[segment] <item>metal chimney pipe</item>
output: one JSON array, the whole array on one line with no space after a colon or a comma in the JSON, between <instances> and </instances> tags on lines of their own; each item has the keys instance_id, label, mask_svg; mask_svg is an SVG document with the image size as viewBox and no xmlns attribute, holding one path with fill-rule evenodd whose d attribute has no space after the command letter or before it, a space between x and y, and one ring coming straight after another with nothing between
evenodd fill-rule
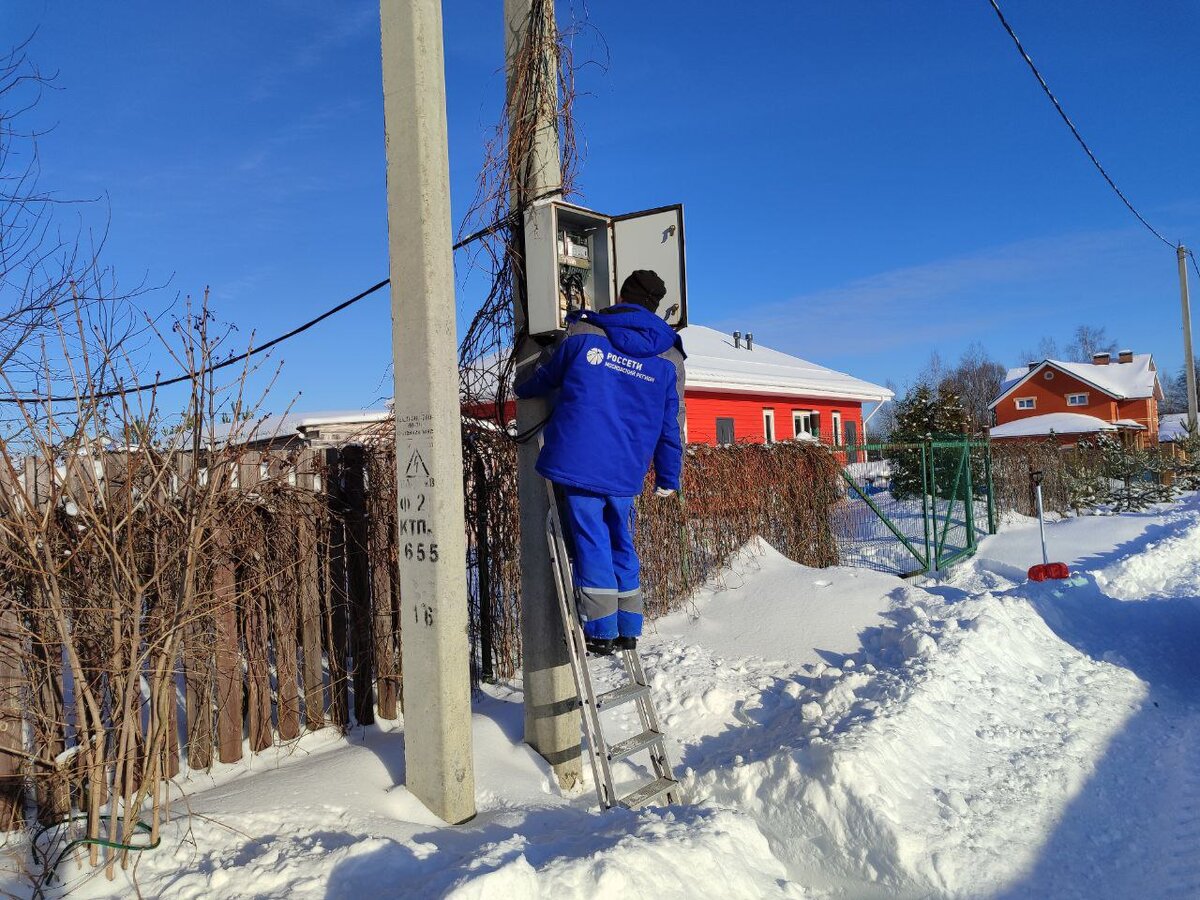
<instances>
[{"instance_id":1,"label":"metal chimney pipe","mask_svg":"<svg viewBox=\"0 0 1200 900\"><path fill-rule=\"evenodd\" d=\"M734 331L732 334L735 349L740 349L741 333L740 331Z\"/></svg>"},{"instance_id":2,"label":"metal chimney pipe","mask_svg":"<svg viewBox=\"0 0 1200 900\"><path fill-rule=\"evenodd\" d=\"M745 336L746 340L746 347L749 351L753 349L753 333L747 332Z\"/></svg>"}]
</instances>

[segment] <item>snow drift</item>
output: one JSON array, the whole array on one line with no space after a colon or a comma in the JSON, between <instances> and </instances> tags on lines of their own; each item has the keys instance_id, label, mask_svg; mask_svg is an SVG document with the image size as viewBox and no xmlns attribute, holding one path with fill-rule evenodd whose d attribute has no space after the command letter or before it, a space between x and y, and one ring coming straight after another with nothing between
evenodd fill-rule
<instances>
[{"instance_id":1,"label":"snow drift","mask_svg":"<svg viewBox=\"0 0 1200 900\"><path fill-rule=\"evenodd\" d=\"M948 603L916 588L899 590L889 625L867 634L864 650L838 667L816 666L786 683L800 687L758 702L773 709L760 726L737 736L734 766L717 765L696 777L698 793L750 813L763 827L774 850L801 883L826 888L875 885L887 896L972 893L1002 883L1028 866L1064 804L1079 790L1097 756L1138 705L1145 691L1137 678L1116 666L1095 662L1059 639L1026 600L990 595Z\"/></svg>"},{"instance_id":2,"label":"snow drift","mask_svg":"<svg viewBox=\"0 0 1200 900\"><path fill-rule=\"evenodd\" d=\"M473 710L480 814L465 827L442 828L403 787L403 723L383 723L342 738L320 731L271 757L180 780L189 809L165 830L163 848L142 858L134 875L143 894L185 898L420 896L624 897L646 891L661 897L797 897L1120 896L1200 892L1200 868L1187 837L1200 812L1200 714L1193 699L1200 672L1194 648L1200 622L1200 505L1194 497L1168 512L1070 520L1051 526L1052 546L1080 573L1068 584L1028 584L1022 572L1037 552L1036 526L1016 521L946 579L917 585L865 569L805 569L760 546L694 598L691 611L668 616L645 643L647 668L693 803L664 810L594 812L590 784L565 797L553 784L548 767L521 743L520 684L491 686ZM83 897L127 895L131 876L78 883L69 872L67 886ZM615 710L612 732L635 727L629 710ZM639 774L622 762L615 774L630 782ZM12 877L2 885L18 896L28 891Z\"/></svg>"}]
</instances>

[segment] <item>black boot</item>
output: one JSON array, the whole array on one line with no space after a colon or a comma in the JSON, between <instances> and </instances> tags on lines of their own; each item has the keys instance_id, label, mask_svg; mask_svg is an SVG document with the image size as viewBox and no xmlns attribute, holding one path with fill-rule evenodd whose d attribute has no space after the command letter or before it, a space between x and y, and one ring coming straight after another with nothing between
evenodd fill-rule
<instances>
[{"instance_id":1,"label":"black boot","mask_svg":"<svg viewBox=\"0 0 1200 900\"><path fill-rule=\"evenodd\" d=\"M601 656L609 656L613 654L614 650L614 640L610 639L594 638L585 636L585 646L588 652L594 655Z\"/></svg>"},{"instance_id":2,"label":"black boot","mask_svg":"<svg viewBox=\"0 0 1200 900\"><path fill-rule=\"evenodd\" d=\"M622 635L615 639L614 646L616 650L627 651L636 650L638 637L632 636L626 636Z\"/></svg>"}]
</instances>

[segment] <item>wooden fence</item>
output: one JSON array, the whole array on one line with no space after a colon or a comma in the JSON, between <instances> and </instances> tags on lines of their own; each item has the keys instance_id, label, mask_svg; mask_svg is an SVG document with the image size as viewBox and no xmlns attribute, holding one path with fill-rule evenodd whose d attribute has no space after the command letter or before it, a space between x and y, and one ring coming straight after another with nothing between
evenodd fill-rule
<instances>
[{"instance_id":1,"label":"wooden fence","mask_svg":"<svg viewBox=\"0 0 1200 900\"><path fill-rule=\"evenodd\" d=\"M171 676L176 686L165 710L155 709L145 686L137 716L140 741L165 717L168 742L162 776L173 777L182 765L203 770L299 737L303 730L351 727L398 715L402 691L392 483L363 446L334 450L301 449L289 455L245 451L239 456L226 515L206 534L204 580L214 600L186 622ZM21 598L23 572L7 571L4 578L7 601L0 610L0 830L20 829L31 806L42 823L62 820L74 808L82 810L81 785L86 776L65 764L79 739L74 687L66 652L38 603ZM91 490L118 491L122 457L114 455L98 465L57 471L31 460L9 489L34 500L26 515L69 518L80 471L101 471ZM103 657L103 621L95 621L91 601L68 597L73 629L97 628L94 657L81 660L85 678L114 683L97 694L115 704L117 674ZM375 469L380 485L373 495L367 471ZM154 600L146 600L145 616L154 617ZM190 456L180 453L177 466L191 466ZM153 673L135 673L149 686ZM90 646L75 633L76 648Z\"/></svg>"},{"instance_id":2,"label":"wooden fence","mask_svg":"<svg viewBox=\"0 0 1200 900\"><path fill-rule=\"evenodd\" d=\"M118 644L104 615L106 591L132 591L129 586L97 584L85 560L72 559L70 500L91 477L31 467L20 480L28 502L0 505L0 517L57 516L57 526L44 532L80 571L36 588L66 590L69 641L27 584L29 577L0 544L0 597L17 600L0 607L0 827L18 829L30 807L41 822L59 821L73 810L96 809L96 778L131 807L137 799L112 752L102 755L101 775L72 763L81 742L72 672L80 673L102 706L98 717L110 748L122 733L120 682L139 677L143 686L129 706L138 747L158 740L163 749L143 753L139 764L157 779L174 777L183 765L199 771L295 739L307 730L350 727L397 716L403 696L397 562L394 447L387 439L330 450L281 454L225 449L228 480L198 552L196 591L207 598L171 627L183 634L166 656L173 691L155 690L164 678L143 661L140 669L109 657ZM690 448L685 470L685 501L655 499L650 482L640 504L638 537L648 614L653 618L676 608L756 534L793 558L814 567L837 563L829 512L838 497L836 460L821 446L789 443L771 447ZM463 434L472 681L511 677L520 665L520 594L515 446L492 428ZM137 480L131 454L106 454L93 524L102 527L138 509L128 490ZM161 584L144 600L127 607L146 630L125 647L163 646L171 629L158 624L172 608ZM198 479L188 453L169 464L197 491L214 477ZM142 523L144 549L131 558L156 555L154 521Z\"/></svg>"}]
</instances>

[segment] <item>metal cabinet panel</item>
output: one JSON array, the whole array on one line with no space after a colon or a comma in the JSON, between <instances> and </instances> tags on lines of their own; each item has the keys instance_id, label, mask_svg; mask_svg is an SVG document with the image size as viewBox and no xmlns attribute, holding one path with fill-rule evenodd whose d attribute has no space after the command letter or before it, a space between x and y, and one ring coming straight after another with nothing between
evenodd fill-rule
<instances>
[{"instance_id":1,"label":"metal cabinet panel","mask_svg":"<svg viewBox=\"0 0 1200 900\"><path fill-rule=\"evenodd\" d=\"M674 327L678 328L687 325L685 242L682 205L673 205L614 217L612 221L614 284L614 296L627 276L635 270L646 269L655 271L664 281L667 292L659 306L658 314Z\"/></svg>"}]
</instances>

